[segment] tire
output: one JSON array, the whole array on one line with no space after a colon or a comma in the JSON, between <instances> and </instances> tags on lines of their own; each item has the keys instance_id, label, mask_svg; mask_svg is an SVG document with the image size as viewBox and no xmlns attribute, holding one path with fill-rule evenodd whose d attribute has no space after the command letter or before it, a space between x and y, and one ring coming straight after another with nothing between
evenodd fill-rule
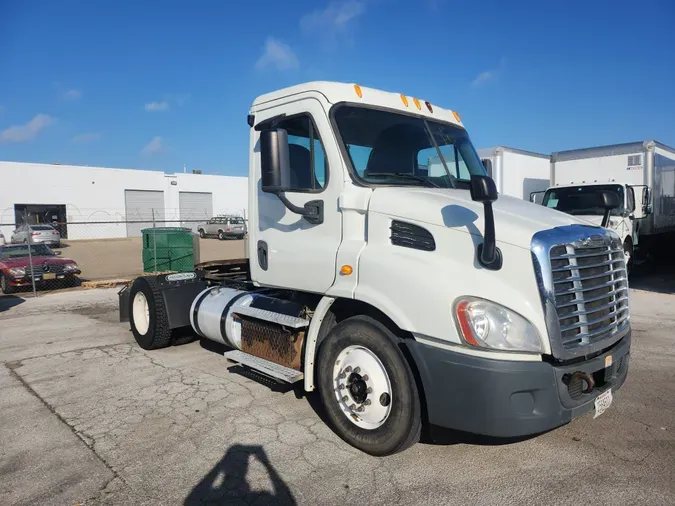
<instances>
[{"instance_id":1,"label":"tire","mask_svg":"<svg viewBox=\"0 0 675 506\"><path fill-rule=\"evenodd\" d=\"M13 293L17 290L16 289L15 287L9 285L7 280L4 275L0 275L0 289L3 293L8 295Z\"/></svg>"},{"instance_id":2,"label":"tire","mask_svg":"<svg viewBox=\"0 0 675 506\"><path fill-rule=\"evenodd\" d=\"M206 235L203 229L199 229L199 234L200 238L204 239L205 237L206 239Z\"/></svg>"},{"instance_id":3,"label":"tire","mask_svg":"<svg viewBox=\"0 0 675 506\"><path fill-rule=\"evenodd\" d=\"M130 290L130 306L129 310L131 330L138 345L145 350L151 350L163 348L171 345L172 332L169 326L164 301L155 279L151 277L139 277L133 283ZM147 306L147 322L141 313L142 302L140 302L144 296ZM137 295L139 299L138 304L136 300Z\"/></svg>"},{"instance_id":4,"label":"tire","mask_svg":"<svg viewBox=\"0 0 675 506\"><path fill-rule=\"evenodd\" d=\"M420 398L412 371L398 346L400 340L378 321L368 316L355 316L340 322L327 334L319 349L317 367L319 392L330 424L335 432L349 444L366 453L375 456L385 456L403 451L419 441L422 427ZM340 360L344 364L356 359L349 357L353 352L364 359L360 363L364 365L360 379L355 379L356 367L348 371L346 378L341 375L346 371L335 361ZM354 385L365 379L365 386L371 385L372 399L367 393L364 400L362 389L357 400L353 397L344 402L344 398L352 395ZM356 406L357 401L362 403L355 409L364 408L365 415L370 415L370 421L360 417L350 406ZM389 398L385 397L386 389L379 388L383 377L390 389ZM345 385L344 389L338 390L335 383ZM336 391L345 395L339 400ZM386 415L381 414L387 409Z\"/></svg>"},{"instance_id":5,"label":"tire","mask_svg":"<svg viewBox=\"0 0 675 506\"><path fill-rule=\"evenodd\" d=\"M631 276L630 275L633 269L634 263L634 249L632 243L626 241L623 246L624 252L625 257L627 258L626 263L626 268L627 276Z\"/></svg>"},{"instance_id":6,"label":"tire","mask_svg":"<svg viewBox=\"0 0 675 506\"><path fill-rule=\"evenodd\" d=\"M218 239L221 240L225 240L226 238L225 233L221 230L219 230L218 233Z\"/></svg>"}]
</instances>

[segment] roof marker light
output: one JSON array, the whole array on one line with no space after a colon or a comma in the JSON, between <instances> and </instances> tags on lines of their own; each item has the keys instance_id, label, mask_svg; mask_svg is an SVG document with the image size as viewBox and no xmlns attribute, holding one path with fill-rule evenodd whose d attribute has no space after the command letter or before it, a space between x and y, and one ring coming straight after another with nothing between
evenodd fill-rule
<instances>
[{"instance_id":1,"label":"roof marker light","mask_svg":"<svg viewBox=\"0 0 675 506\"><path fill-rule=\"evenodd\" d=\"M418 110L421 110L421 106L420 102L417 98L413 98L413 101Z\"/></svg>"},{"instance_id":2,"label":"roof marker light","mask_svg":"<svg viewBox=\"0 0 675 506\"><path fill-rule=\"evenodd\" d=\"M457 122L461 122L460 116L457 112L453 111L452 112L452 113L454 117Z\"/></svg>"},{"instance_id":3,"label":"roof marker light","mask_svg":"<svg viewBox=\"0 0 675 506\"><path fill-rule=\"evenodd\" d=\"M400 94L400 97L403 104L407 107L409 106L407 97L402 94Z\"/></svg>"},{"instance_id":4,"label":"roof marker light","mask_svg":"<svg viewBox=\"0 0 675 506\"><path fill-rule=\"evenodd\" d=\"M354 89L359 98L362 98L362 92L361 87L357 84L355 84L354 87Z\"/></svg>"},{"instance_id":5,"label":"roof marker light","mask_svg":"<svg viewBox=\"0 0 675 506\"><path fill-rule=\"evenodd\" d=\"M430 113L433 113L433 109L431 104L427 101L425 101L425 104Z\"/></svg>"}]
</instances>

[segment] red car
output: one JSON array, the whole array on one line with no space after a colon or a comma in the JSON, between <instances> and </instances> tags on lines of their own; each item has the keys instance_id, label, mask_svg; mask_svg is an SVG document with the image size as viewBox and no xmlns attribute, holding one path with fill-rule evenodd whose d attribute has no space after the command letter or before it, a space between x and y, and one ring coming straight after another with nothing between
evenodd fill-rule
<instances>
[{"instance_id":1,"label":"red car","mask_svg":"<svg viewBox=\"0 0 675 506\"><path fill-rule=\"evenodd\" d=\"M81 272L73 260L65 258L58 258L61 252L55 252L43 244L30 244L32 259L32 270L29 255L28 245L21 245L8 245L0 246L0 289L6 294L13 292L19 287L32 285L31 277L41 286L50 281L58 281L71 284Z\"/></svg>"}]
</instances>

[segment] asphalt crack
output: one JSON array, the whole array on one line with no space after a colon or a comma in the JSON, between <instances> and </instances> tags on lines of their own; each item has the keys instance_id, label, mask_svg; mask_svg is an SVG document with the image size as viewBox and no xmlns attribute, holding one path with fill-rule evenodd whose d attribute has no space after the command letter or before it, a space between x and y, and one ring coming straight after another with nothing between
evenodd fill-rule
<instances>
[{"instance_id":1,"label":"asphalt crack","mask_svg":"<svg viewBox=\"0 0 675 506\"><path fill-rule=\"evenodd\" d=\"M126 485L126 481L108 461L95 450L93 439L91 444L71 425L60 415L52 405L39 395L16 370L22 366L22 361L17 361L13 362L5 362L4 365L7 369L11 377L20 383L26 391L38 400L63 424L79 439L112 474L112 476L100 490L103 490L116 478Z\"/></svg>"}]
</instances>

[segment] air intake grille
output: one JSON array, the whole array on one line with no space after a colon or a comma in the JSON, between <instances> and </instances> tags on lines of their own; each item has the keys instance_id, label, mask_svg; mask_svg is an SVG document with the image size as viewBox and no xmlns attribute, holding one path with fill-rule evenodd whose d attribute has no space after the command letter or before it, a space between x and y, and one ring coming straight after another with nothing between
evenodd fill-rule
<instances>
[{"instance_id":1,"label":"air intake grille","mask_svg":"<svg viewBox=\"0 0 675 506\"><path fill-rule=\"evenodd\" d=\"M556 310L559 319L563 348L570 349L591 344L612 336L628 324L629 313L627 276L623 251L620 241L614 239L609 246L602 244L590 244L581 247L568 244L555 246L550 249L550 260L554 286Z\"/></svg>"},{"instance_id":2,"label":"air intake grille","mask_svg":"<svg viewBox=\"0 0 675 506\"><path fill-rule=\"evenodd\" d=\"M430 232L419 226L395 220L393 220L390 228L391 232L390 240L393 245L400 246L427 251L434 251L436 247L434 239Z\"/></svg>"}]
</instances>

